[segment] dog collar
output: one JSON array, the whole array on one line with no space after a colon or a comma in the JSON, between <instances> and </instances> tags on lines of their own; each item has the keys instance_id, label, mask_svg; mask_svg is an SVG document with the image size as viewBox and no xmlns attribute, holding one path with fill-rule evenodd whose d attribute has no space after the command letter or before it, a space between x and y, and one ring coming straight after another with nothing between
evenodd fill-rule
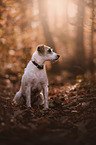
<instances>
[{"instance_id":1,"label":"dog collar","mask_svg":"<svg viewBox=\"0 0 96 145\"><path fill-rule=\"evenodd\" d=\"M39 69L43 69L45 67L43 65L39 65L34 61L31 62Z\"/></svg>"}]
</instances>

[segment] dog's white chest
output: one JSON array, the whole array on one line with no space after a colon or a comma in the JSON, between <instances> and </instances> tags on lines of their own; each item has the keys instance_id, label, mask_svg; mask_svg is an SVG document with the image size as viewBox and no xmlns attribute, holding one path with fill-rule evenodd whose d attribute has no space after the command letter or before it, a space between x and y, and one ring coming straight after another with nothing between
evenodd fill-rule
<instances>
[{"instance_id":1,"label":"dog's white chest","mask_svg":"<svg viewBox=\"0 0 96 145\"><path fill-rule=\"evenodd\" d=\"M33 78L31 84L32 82L32 90L36 89L36 87L39 91L42 90L44 85L47 84L47 76L45 72L43 71L38 71L40 72L36 72L34 77Z\"/></svg>"},{"instance_id":2,"label":"dog's white chest","mask_svg":"<svg viewBox=\"0 0 96 145\"><path fill-rule=\"evenodd\" d=\"M22 81L23 81L23 85L25 81L26 86L30 84L31 89L33 92L36 91L36 90L40 92L44 87L44 86L48 84L48 82L45 67L43 70L39 70L39 69L35 67L37 66L35 66L31 63L30 62L25 70L25 73L24 73Z\"/></svg>"}]
</instances>

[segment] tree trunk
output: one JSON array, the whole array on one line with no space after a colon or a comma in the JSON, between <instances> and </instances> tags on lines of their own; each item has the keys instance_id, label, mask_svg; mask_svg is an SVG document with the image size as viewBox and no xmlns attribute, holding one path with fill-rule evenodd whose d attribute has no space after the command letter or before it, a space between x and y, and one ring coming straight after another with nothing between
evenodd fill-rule
<instances>
[{"instance_id":1,"label":"tree trunk","mask_svg":"<svg viewBox=\"0 0 96 145\"><path fill-rule=\"evenodd\" d=\"M80 67L81 67L82 73L85 71L85 56L84 43L83 44L84 38L83 24L84 20L84 0L79 0L78 3L78 12L77 19L78 17L77 23L78 27L77 25L77 41L76 56L76 65Z\"/></svg>"},{"instance_id":2,"label":"tree trunk","mask_svg":"<svg viewBox=\"0 0 96 145\"><path fill-rule=\"evenodd\" d=\"M56 52L54 43L52 37L52 36L50 32L49 25L48 27L48 22L47 7L46 0L38 0L39 7L39 11L42 24L44 32L44 33L46 40L46 44L51 47L52 47ZM58 62L52 64L52 68L51 72L56 73L54 72L60 71L60 68Z\"/></svg>"},{"instance_id":3,"label":"tree trunk","mask_svg":"<svg viewBox=\"0 0 96 145\"><path fill-rule=\"evenodd\" d=\"M51 34L49 29L48 22L47 9L46 0L38 0L39 6L39 11L42 24L44 32L44 33L46 40L47 45L48 45L55 49L55 47Z\"/></svg>"},{"instance_id":4,"label":"tree trunk","mask_svg":"<svg viewBox=\"0 0 96 145\"><path fill-rule=\"evenodd\" d=\"M94 61L93 63L94 55L94 47L93 43L94 29L94 0L92 0L92 19L91 32L91 46L90 57L89 64L89 68L93 74L94 71Z\"/></svg>"}]
</instances>

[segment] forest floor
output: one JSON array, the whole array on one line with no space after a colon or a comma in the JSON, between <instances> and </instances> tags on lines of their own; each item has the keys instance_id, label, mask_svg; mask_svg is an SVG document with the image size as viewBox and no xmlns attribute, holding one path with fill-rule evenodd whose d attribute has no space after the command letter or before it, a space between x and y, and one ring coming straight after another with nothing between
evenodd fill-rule
<instances>
[{"instance_id":1,"label":"forest floor","mask_svg":"<svg viewBox=\"0 0 96 145\"><path fill-rule=\"evenodd\" d=\"M19 77L15 75L17 74L13 74L9 75L7 74L3 76L1 74L0 77L0 145L9 145L13 144L24 145L28 145L32 144L33 145L46 144L54 145L52 144L58 145L56 144L65 145L95 145L96 143L96 76L94 77L88 77L87 79L83 78L85 77L79 76L75 79L69 79L65 81L61 79L59 82L55 80L54 79L50 81L49 92L49 109L45 110L44 111L43 106L39 106L39 107L34 106L30 109L26 108L27 107L23 105L15 107L12 103L12 99L14 95L19 87L20 83L18 83Z\"/></svg>"}]
</instances>

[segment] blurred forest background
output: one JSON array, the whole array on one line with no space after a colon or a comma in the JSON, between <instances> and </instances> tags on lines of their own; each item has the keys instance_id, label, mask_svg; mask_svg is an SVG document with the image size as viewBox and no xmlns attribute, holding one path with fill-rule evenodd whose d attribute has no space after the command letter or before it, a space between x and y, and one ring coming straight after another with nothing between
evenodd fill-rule
<instances>
[{"instance_id":1,"label":"blurred forest background","mask_svg":"<svg viewBox=\"0 0 96 145\"><path fill-rule=\"evenodd\" d=\"M96 64L96 0L0 0L0 74L13 73L13 72L18 73L22 73L26 65L30 59L32 54L35 50L38 44L45 44L51 46L57 53L61 55L60 60L56 64L52 64L54 68L52 68L50 63L48 63L47 68L54 71L62 72L66 70L72 73L77 74L85 73L87 71L94 72Z\"/></svg>"},{"instance_id":2,"label":"blurred forest background","mask_svg":"<svg viewBox=\"0 0 96 145\"><path fill-rule=\"evenodd\" d=\"M0 0L0 145L15 145L19 144L28 145L49 144L56 145L68 145L72 144L77 145L92 145L96 144L96 0ZM21 77L27 64L36 48L38 44L44 44L52 47L61 57L56 63L52 63L48 62L47 66L49 82L49 109L45 110L43 109L43 105L37 106L33 104L31 109L27 108L25 104L23 104L16 106L12 103L13 98L18 89L19 89Z\"/></svg>"}]
</instances>

